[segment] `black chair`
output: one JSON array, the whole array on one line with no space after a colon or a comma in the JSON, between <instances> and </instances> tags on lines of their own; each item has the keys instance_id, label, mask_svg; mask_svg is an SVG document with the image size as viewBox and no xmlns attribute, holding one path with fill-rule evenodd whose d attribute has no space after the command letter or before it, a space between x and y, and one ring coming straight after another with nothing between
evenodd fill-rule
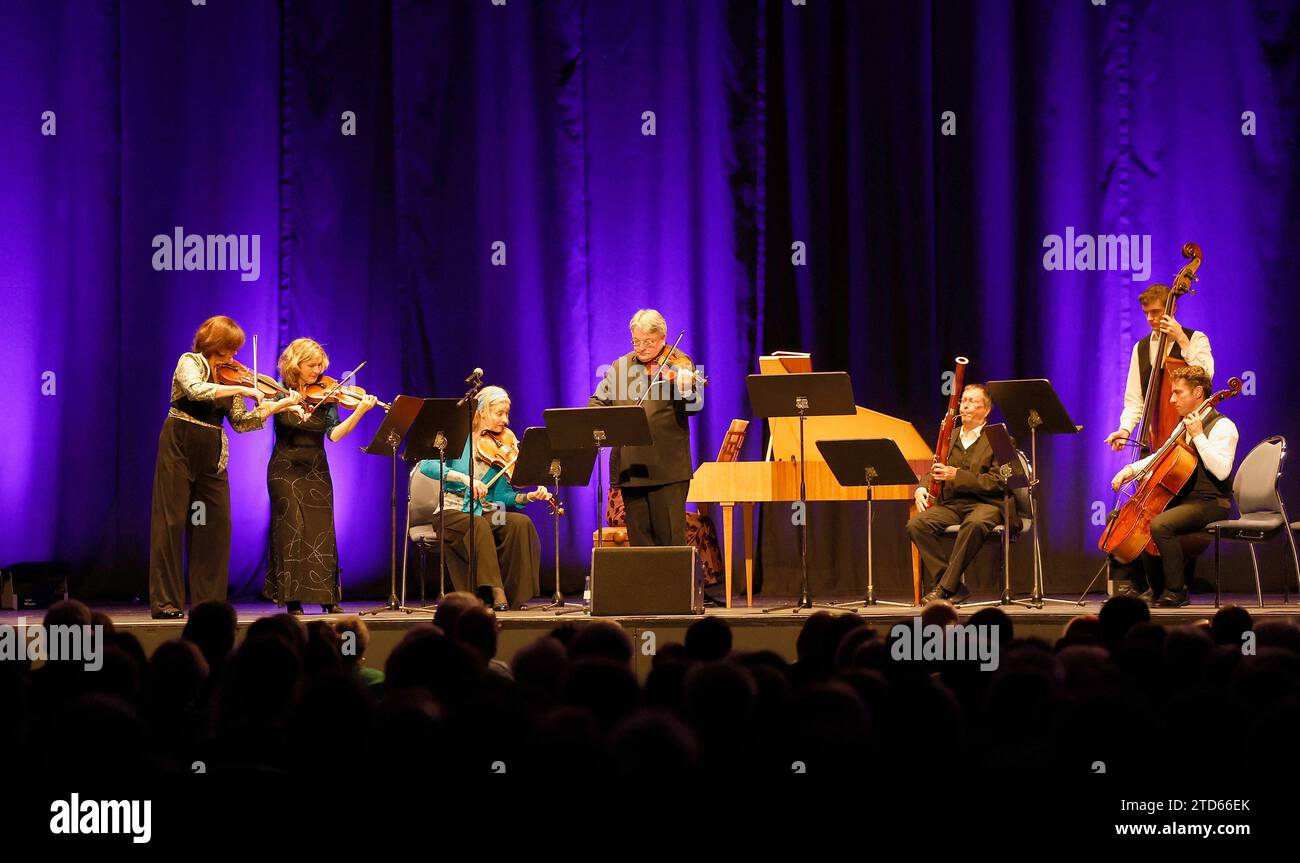
<instances>
[{"instance_id":1,"label":"black chair","mask_svg":"<svg viewBox=\"0 0 1300 863\"><path fill-rule=\"evenodd\" d=\"M428 559L432 556L436 561L439 546L436 528L440 482L420 472L417 465L411 472L409 482L407 525L407 540L416 547L419 554L420 593L421 601L425 600L425 578ZM406 554L403 558L403 584L406 578Z\"/></svg>"},{"instance_id":2,"label":"black chair","mask_svg":"<svg viewBox=\"0 0 1300 863\"><path fill-rule=\"evenodd\" d=\"M1289 542L1297 584L1300 585L1300 564L1294 534L1287 529L1289 520L1278 489L1286 446L1283 436L1273 436L1256 445L1241 463L1234 480L1233 495L1239 514L1239 518L1216 521L1206 527L1215 540L1215 608L1220 606L1221 583L1220 540L1245 542L1249 544L1259 607L1264 605L1255 544L1268 541L1285 531ZM1289 602L1288 587L1284 578L1284 603Z\"/></svg>"}]
</instances>

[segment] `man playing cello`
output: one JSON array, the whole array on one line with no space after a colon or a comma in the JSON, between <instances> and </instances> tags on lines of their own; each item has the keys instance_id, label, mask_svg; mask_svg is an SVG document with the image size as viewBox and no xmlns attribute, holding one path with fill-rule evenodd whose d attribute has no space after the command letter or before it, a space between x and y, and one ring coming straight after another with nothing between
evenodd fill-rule
<instances>
[{"instance_id":1,"label":"man playing cello","mask_svg":"<svg viewBox=\"0 0 1300 863\"><path fill-rule=\"evenodd\" d=\"M1190 365L1170 370L1172 402L1183 419L1172 435L1185 435L1197 457L1197 466L1192 476L1163 512L1150 521L1151 537L1160 553L1159 566L1147 566L1149 572L1163 574L1163 586L1153 585L1141 595L1148 602L1166 608L1178 608L1189 604L1188 590L1184 580L1184 555L1178 536L1199 532L1212 522L1227 517L1232 493L1231 478L1239 432L1233 421L1212 408L1202 419L1188 416L1206 401L1212 390L1211 379L1202 366ZM1111 481L1115 492L1149 465L1154 456L1149 456L1122 468ZM1144 564L1155 562L1145 550L1142 554Z\"/></svg>"}]
</instances>

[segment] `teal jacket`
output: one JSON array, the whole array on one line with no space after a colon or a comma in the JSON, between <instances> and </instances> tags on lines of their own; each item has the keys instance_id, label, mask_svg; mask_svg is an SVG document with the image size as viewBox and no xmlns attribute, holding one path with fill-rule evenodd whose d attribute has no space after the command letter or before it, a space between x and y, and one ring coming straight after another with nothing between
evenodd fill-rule
<instances>
[{"instance_id":1,"label":"teal jacket","mask_svg":"<svg viewBox=\"0 0 1300 863\"><path fill-rule=\"evenodd\" d=\"M523 509L516 499L516 492L510 484L508 477L504 477L491 485L486 499L510 509ZM472 469L470 461L470 448L473 437L472 434L466 441L464 452L458 457L447 461L448 472L455 471L468 476L472 476ZM464 501L459 511L468 512L472 498L466 485L462 482L448 481L445 485L447 493L460 495ZM435 480L441 480L441 467L438 460L422 460L417 467L423 474ZM491 482L501 470L495 466L488 469L482 480L485 484ZM473 515L483 515L483 509L481 501L473 500Z\"/></svg>"}]
</instances>

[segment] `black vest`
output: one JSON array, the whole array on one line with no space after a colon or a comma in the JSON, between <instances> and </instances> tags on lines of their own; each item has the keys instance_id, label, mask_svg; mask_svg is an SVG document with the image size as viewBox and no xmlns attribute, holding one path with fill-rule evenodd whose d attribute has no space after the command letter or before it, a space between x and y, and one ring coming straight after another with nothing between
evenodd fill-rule
<instances>
[{"instance_id":1,"label":"black vest","mask_svg":"<svg viewBox=\"0 0 1300 863\"><path fill-rule=\"evenodd\" d=\"M1152 368L1152 363L1150 357L1150 344L1154 334L1149 334L1139 342L1137 351L1139 376L1142 394L1145 399L1149 379ZM1184 359L1179 345L1175 342L1169 356L1178 359ZM1190 339L1197 331L1182 327L1184 334Z\"/></svg>"},{"instance_id":2,"label":"black vest","mask_svg":"<svg viewBox=\"0 0 1300 863\"><path fill-rule=\"evenodd\" d=\"M1186 499L1203 500L1214 500L1232 497L1232 476L1230 471L1228 478L1220 480L1207 470L1198 453L1196 470L1186 487L1185 494ZM1212 428L1224 416L1212 408L1202 423L1204 432L1208 436Z\"/></svg>"},{"instance_id":3,"label":"black vest","mask_svg":"<svg viewBox=\"0 0 1300 863\"><path fill-rule=\"evenodd\" d=\"M218 400L193 400L183 396L172 404L177 409L199 421L210 425L221 426L226 412Z\"/></svg>"}]
</instances>

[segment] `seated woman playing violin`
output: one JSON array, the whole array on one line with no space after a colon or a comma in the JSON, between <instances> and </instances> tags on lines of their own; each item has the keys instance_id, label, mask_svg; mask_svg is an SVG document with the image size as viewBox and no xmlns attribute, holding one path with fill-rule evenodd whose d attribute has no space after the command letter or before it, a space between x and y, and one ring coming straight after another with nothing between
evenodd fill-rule
<instances>
[{"instance_id":1,"label":"seated woman playing violin","mask_svg":"<svg viewBox=\"0 0 1300 863\"><path fill-rule=\"evenodd\" d=\"M294 408L301 399L293 395L272 403L262 401L275 385L260 375L256 381L251 371L233 359L246 340L240 325L227 316L214 316L203 322L195 334L191 351L180 356L172 378L170 407L160 435L153 483L149 567L150 604L153 618L172 619L183 617L185 543L187 532L191 599L195 605L208 600L224 600L227 592L231 531L231 510L227 471L228 445L222 422L227 420L237 433L261 429L267 416ZM258 405L250 412L243 399L253 399Z\"/></svg>"},{"instance_id":2,"label":"seated woman playing violin","mask_svg":"<svg viewBox=\"0 0 1300 863\"><path fill-rule=\"evenodd\" d=\"M486 386L479 394L470 437L461 456L448 461L444 495L447 560L452 580L458 590L472 590L468 562L469 529L471 500L475 517L484 514L485 507L494 509L484 517L473 518L477 582L492 589L492 606L499 611L522 607L539 593L540 540L536 528L526 515L506 510L519 509L531 501L553 499L543 486L526 493L517 493L510 487L508 472L518 454L518 441L508 427L511 403L508 393L500 387ZM424 460L417 465L421 473L440 481L442 468L437 460Z\"/></svg>"},{"instance_id":3,"label":"seated woman playing violin","mask_svg":"<svg viewBox=\"0 0 1300 863\"><path fill-rule=\"evenodd\" d=\"M324 441L338 442L349 434L363 415L378 403L376 396L361 394L344 404L354 408L346 419L339 419L339 395L322 400L336 390L333 379L323 377L330 360L321 345L310 338L292 340L279 359L278 368L285 388L306 400L310 407L304 411L278 413L275 424L275 443L267 469L267 484L271 502L269 557L264 594L278 605L285 605L290 614L303 614L302 602L319 603L324 613L342 613L340 571L333 513L333 487Z\"/></svg>"}]
</instances>

